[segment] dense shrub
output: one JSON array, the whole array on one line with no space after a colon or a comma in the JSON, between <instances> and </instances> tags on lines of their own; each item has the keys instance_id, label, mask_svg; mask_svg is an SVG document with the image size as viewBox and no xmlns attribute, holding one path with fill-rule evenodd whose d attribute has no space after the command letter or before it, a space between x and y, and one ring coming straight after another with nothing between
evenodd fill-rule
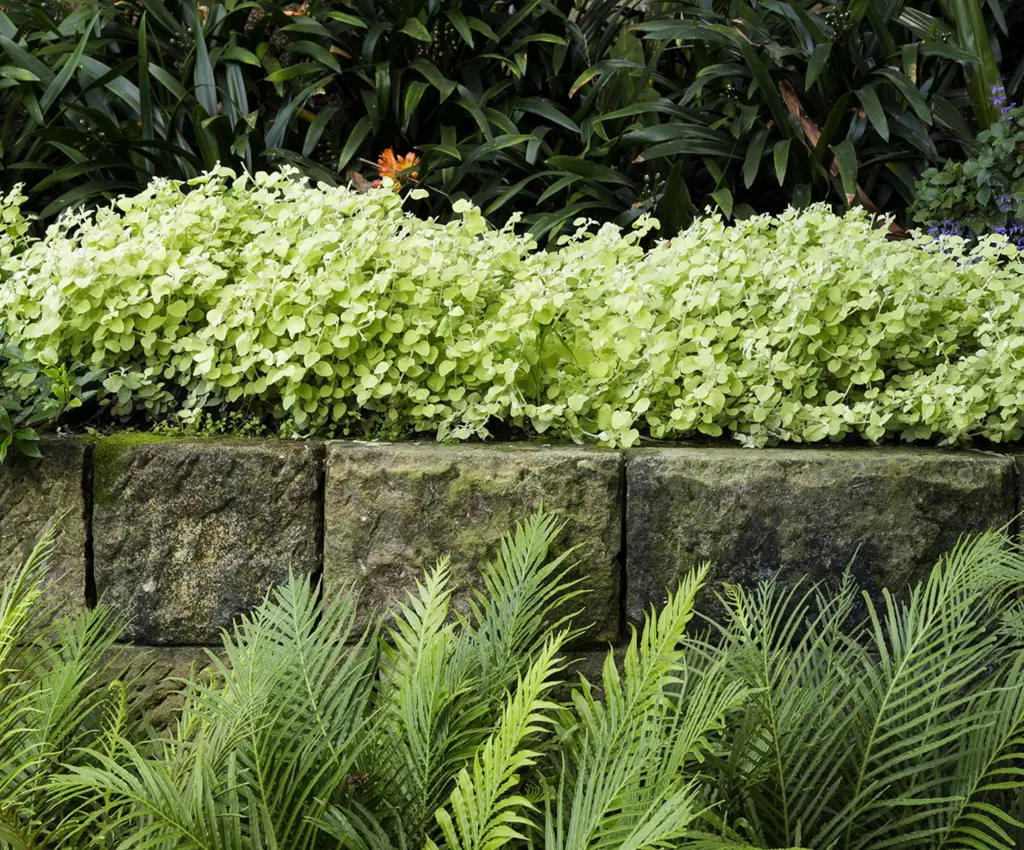
<instances>
[{"instance_id":1,"label":"dense shrub","mask_svg":"<svg viewBox=\"0 0 1024 850\"><path fill-rule=\"evenodd\" d=\"M1013 848L1022 836L1020 794L1024 787L1024 662L1022 610L1006 603L1024 588L1024 554L996 533L960 545L905 601L867 599L865 619L853 615L856 588L848 574L837 591L727 588L720 600L726 614L703 636L690 627L707 568L693 570L619 655L609 650L599 677L555 690L566 674L565 625L555 613L575 592L547 551L558 529L551 519L538 514L504 539L468 615L451 621L452 585L445 560L428 572L387 626L354 630L354 601L342 595L326 605L306 579L294 579L228 631L209 673L185 685L178 722L158 738L144 735L117 683L104 693L101 661L115 633L106 613L83 613L75 627L37 635L45 665L22 657L32 609L42 593L37 576L21 577L0 595L0 687L13 697L0 703L0 847L203 850L444 848L448 850L630 850L700 848Z\"/></svg>"},{"instance_id":2,"label":"dense shrub","mask_svg":"<svg viewBox=\"0 0 1024 850\"><path fill-rule=\"evenodd\" d=\"M1021 10L1006 0L920 0L911 8L902 3L711 2L614 0L311 0L304 2L233 0L6 0L0 11L0 181L28 180L32 208L48 219L66 207L141 189L152 176L187 179L219 163L256 171L290 163L316 179L345 183L349 170L372 176L372 164L386 147L421 155L420 183L432 193L418 203L425 214L448 214L451 200L467 196L497 222L518 210L537 236L569 230L576 214L627 224L645 211L656 213L669 234L684 226L709 203L738 216L826 200L843 209L851 197L902 213L919 172L945 154L957 155L993 117L988 92L1002 62L1009 77L1016 63L1010 33L1024 22Z\"/></svg>"},{"instance_id":3,"label":"dense shrub","mask_svg":"<svg viewBox=\"0 0 1024 850\"><path fill-rule=\"evenodd\" d=\"M729 432L746 444L837 439L855 433L867 438L1017 440L1024 432L1024 399L1018 378L1024 345L1019 323L1024 263L1006 239L991 236L969 255L955 238L936 245L928 235L893 243L863 215L835 216L822 207L725 226L719 218L701 219L673 240L644 251L641 228L625 233L610 225L564 238L558 251L541 252L509 227L493 231L467 202L456 204L457 219L445 225L406 214L399 196L385 187L365 194L311 185L283 174L238 177L223 169L194 181L187 193L176 183L156 180L144 193L97 213L68 216L8 262L0 303L15 341L29 358L105 370L105 400L113 416L161 417L242 410L281 424L290 433L402 435L421 432L454 439L485 436L498 424L575 440L630 445L644 432L658 438Z\"/></svg>"},{"instance_id":4,"label":"dense shrub","mask_svg":"<svg viewBox=\"0 0 1024 850\"><path fill-rule=\"evenodd\" d=\"M33 457L39 457L37 429L52 427L60 417L69 411L78 408L96 394L96 389L92 384L103 375L103 370L90 373L84 370L81 363L70 364L25 357L19 348L12 340L8 329L9 317L0 314L0 467L11 450ZM27 199L17 190L0 199L0 282L4 276L4 264L27 245L29 222L21 212L20 205Z\"/></svg>"},{"instance_id":5,"label":"dense shrub","mask_svg":"<svg viewBox=\"0 0 1024 850\"><path fill-rule=\"evenodd\" d=\"M965 161L947 161L942 169L929 169L921 176L913 209L914 218L935 233L952 233L974 241L984 234L993 233L1006 234L1019 247L1024 248L1024 109L1008 102L1005 95L997 92L996 101L1001 103L1001 118L978 135L976 151Z\"/></svg>"},{"instance_id":6,"label":"dense shrub","mask_svg":"<svg viewBox=\"0 0 1024 850\"><path fill-rule=\"evenodd\" d=\"M945 155L959 156L972 141L974 123L985 128L998 114L989 97L989 87L998 81L998 59L1010 40L1004 9L1013 16L1012 4L944 3L787 2L727 0L666 4L669 14L651 16L636 27L648 44L665 51L657 69L671 78L670 86L655 86L675 103L694 111L696 118L672 118L629 134L629 138L659 141L642 155L666 157L684 177L682 188L706 185L704 168L695 169L688 160L698 154L713 182L697 209L712 201L726 213L775 212L827 199L838 210L855 204L901 212L913 197L915 176ZM730 138L726 151L701 148L700 121Z\"/></svg>"}]
</instances>

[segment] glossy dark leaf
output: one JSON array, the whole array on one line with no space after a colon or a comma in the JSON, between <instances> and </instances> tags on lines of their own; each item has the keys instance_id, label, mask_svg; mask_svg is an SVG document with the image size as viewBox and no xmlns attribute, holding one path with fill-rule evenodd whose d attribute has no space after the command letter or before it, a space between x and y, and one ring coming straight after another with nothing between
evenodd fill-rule
<instances>
[{"instance_id":1,"label":"glossy dark leaf","mask_svg":"<svg viewBox=\"0 0 1024 850\"><path fill-rule=\"evenodd\" d=\"M814 47L807 65L807 69L805 77L805 88L810 89L814 84L824 68L829 57L832 47L832 42L828 41L817 45Z\"/></svg>"},{"instance_id":2,"label":"glossy dark leaf","mask_svg":"<svg viewBox=\"0 0 1024 850\"><path fill-rule=\"evenodd\" d=\"M930 110L925 100L915 85L903 74L890 68L878 68L874 73L890 82L893 86L908 102L911 108L922 122L930 124L932 119Z\"/></svg>"},{"instance_id":3,"label":"glossy dark leaf","mask_svg":"<svg viewBox=\"0 0 1024 850\"><path fill-rule=\"evenodd\" d=\"M195 56L194 79L196 100L209 117L217 114L218 95L215 82L213 69L210 59L202 26L195 26ZM198 10L195 16L198 20Z\"/></svg>"},{"instance_id":4,"label":"glossy dark leaf","mask_svg":"<svg viewBox=\"0 0 1024 850\"><path fill-rule=\"evenodd\" d=\"M29 72L38 80L48 85L53 81L55 74L41 61L18 44L12 39L6 36L0 35L0 47L7 55L15 66Z\"/></svg>"},{"instance_id":5,"label":"glossy dark leaf","mask_svg":"<svg viewBox=\"0 0 1024 850\"><path fill-rule=\"evenodd\" d=\"M579 125L568 116L556 108L551 102L536 98L526 98L516 101L516 107L526 112L534 114L553 122L575 133L581 133Z\"/></svg>"},{"instance_id":6,"label":"glossy dark leaf","mask_svg":"<svg viewBox=\"0 0 1024 850\"><path fill-rule=\"evenodd\" d=\"M728 188L723 187L711 193L711 196L722 211L726 218L731 218L733 211L733 198L731 193Z\"/></svg>"},{"instance_id":7,"label":"glossy dark leaf","mask_svg":"<svg viewBox=\"0 0 1024 850\"><path fill-rule=\"evenodd\" d=\"M857 161L856 152L850 140L845 140L831 148L835 155L843 189L849 200L856 195L857 183Z\"/></svg>"},{"instance_id":8,"label":"glossy dark leaf","mask_svg":"<svg viewBox=\"0 0 1024 850\"><path fill-rule=\"evenodd\" d=\"M444 13L468 47L473 48L474 44L473 32L468 23L464 14L458 9L449 9Z\"/></svg>"},{"instance_id":9,"label":"glossy dark leaf","mask_svg":"<svg viewBox=\"0 0 1024 850\"><path fill-rule=\"evenodd\" d=\"M149 41L147 12L141 16L138 40L139 50L139 104L141 138L150 139L154 137L154 110L150 84L148 45Z\"/></svg>"},{"instance_id":10,"label":"glossy dark leaf","mask_svg":"<svg viewBox=\"0 0 1024 850\"><path fill-rule=\"evenodd\" d=\"M68 57L59 73L49 84L39 100L41 111L46 112L56 99L61 95L74 73L78 68L92 33L93 28L99 17L97 13L86 28L73 53Z\"/></svg>"},{"instance_id":11,"label":"glossy dark leaf","mask_svg":"<svg viewBox=\"0 0 1024 850\"><path fill-rule=\"evenodd\" d=\"M755 133L748 146L743 167L743 180L746 188L751 188L759 172L761 160L769 132L768 128L762 128Z\"/></svg>"},{"instance_id":12,"label":"glossy dark leaf","mask_svg":"<svg viewBox=\"0 0 1024 850\"><path fill-rule=\"evenodd\" d=\"M566 171L584 178L600 183L615 183L621 185L631 185L629 178L614 169L577 157L560 155L548 158L546 165L550 168L557 171Z\"/></svg>"},{"instance_id":13,"label":"glossy dark leaf","mask_svg":"<svg viewBox=\"0 0 1024 850\"><path fill-rule=\"evenodd\" d=\"M776 143L773 149L773 157L775 173L779 186L783 185L787 171L791 143L792 139L785 139Z\"/></svg>"},{"instance_id":14,"label":"glossy dark leaf","mask_svg":"<svg viewBox=\"0 0 1024 850\"><path fill-rule=\"evenodd\" d=\"M889 137L888 122L883 108L874 89L870 87L863 87L855 92L869 120L883 140L888 141Z\"/></svg>"},{"instance_id":15,"label":"glossy dark leaf","mask_svg":"<svg viewBox=\"0 0 1024 850\"><path fill-rule=\"evenodd\" d=\"M364 116L356 123L339 155L336 167L337 172L343 172L346 167L355 155L359 148L370 132L370 123L368 118Z\"/></svg>"},{"instance_id":16,"label":"glossy dark leaf","mask_svg":"<svg viewBox=\"0 0 1024 850\"><path fill-rule=\"evenodd\" d=\"M311 41L305 40L300 41L296 41L291 44L291 50L298 54L311 58L328 70L334 71L337 74L341 74L342 70L337 58L326 48L321 45Z\"/></svg>"},{"instance_id":17,"label":"glossy dark leaf","mask_svg":"<svg viewBox=\"0 0 1024 850\"><path fill-rule=\"evenodd\" d=\"M415 18L411 18L398 30L416 40L428 43L432 43L432 37L422 22Z\"/></svg>"},{"instance_id":18,"label":"glossy dark leaf","mask_svg":"<svg viewBox=\"0 0 1024 850\"><path fill-rule=\"evenodd\" d=\"M130 190L134 184L124 180L109 179L92 181L76 187L60 195L39 213L45 219L61 211L79 206L87 201L95 201L103 197L107 197L112 193L125 192Z\"/></svg>"}]
</instances>

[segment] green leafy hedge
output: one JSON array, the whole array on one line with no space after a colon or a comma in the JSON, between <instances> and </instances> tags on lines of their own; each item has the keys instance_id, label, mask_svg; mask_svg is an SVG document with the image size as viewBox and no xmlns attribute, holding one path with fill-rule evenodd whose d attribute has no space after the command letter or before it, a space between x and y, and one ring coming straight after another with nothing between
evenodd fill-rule
<instances>
[{"instance_id":1,"label":"green leafy hedge","mask_svg":"<svg viewBox=\"0 0 1024 850\"><path fill-rule=\"evenodd\" d=\"M990 236L969 253L960 240L913 239L893 243L863 215L835 216L822 207L725 225L717 216L700 220L669 242L643 249L646 222L626 233L610 225L562 238L558 250L540 251L510 225L494 231L467 201L455 204L456 219L446 224L412 217L389 187L367 193L311 185L289 173L238 176L223 168L183 186L158 179L143 193L94 214L69 215L6 262L0 300L14 339L26 356L106 370L105 395L113 416L163 417L240 410L277 422L288 432L398 436L417 432L458 439L487 436L497 423L571 440L630 446L644 433L660 439L729 432L746 444L867 437L1016 440L1024 433L1022 259L1004 237Z\"/></svg>"}]
</instances>

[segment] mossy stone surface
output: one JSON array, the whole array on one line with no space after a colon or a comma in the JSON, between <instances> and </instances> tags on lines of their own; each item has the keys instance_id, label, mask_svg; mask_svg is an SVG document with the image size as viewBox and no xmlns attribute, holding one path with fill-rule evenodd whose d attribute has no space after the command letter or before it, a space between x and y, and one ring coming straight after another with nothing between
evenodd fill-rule
<instances>
[{"instance_id":1,"label":"mossy stone surface","mask_svg":"<svg viewBox=\"0 0 1024 850\"><path fill-rule=\"evenodd\" d=\"M83 482L87 442L72 439L48 438L41 442L42 459L28 458L16 453L9 454L6 463L0 467L0 582L20 566L46 528L59 521L55 545L48 572L50 585L48 599L56 612L69 613L85 608L86 600L86 511Z\"/></svg>"},{"instance_id":2,"label":"mossy stone surface","mask_svg":"<svg viewBox=\"0 0 1024 850\"><path fill-rule=\"evenodd\" d=\"M360 618L365 622L370 612L392 610L439 557L451 553L454 605L464 611L471 587L478 587L480 571L493 554L501 535L542 506L566 524L551 553L555 555L577 545L570 558L588 593L579 603L584 609L578 622L592 625L588 640L613 640L618 636L620 615L621 457L614 452L591 449L518 446L452 446L416 444L363 444L339 441L328 443L326 464L324 567L325 590L329 595L351 586L359 596Z\"/></svg>"},{"instance_id":3,"label":"mossy stone surface","mask_svg":"<svg viewBox=\"0 0 1024 850\"><path fill-rule=\"evenodd\" d=\"M124 683L129 706L141 715L145 722L160 731L173 730L184 702L182 692L185 679L211 684L217 668L212 667L209 652L204 647L153 647L126 645L112 650L102 673L109 682L118 679Z\"/></svg>"},{"instance_id":4,"label":"mossy stone surface","mask_svg":"<svg viewBox=\"0 0 1024 850\"><path fill-rule=\"evenodd\" d=\"M98 596L130 619L125 639L146 644L201 645L217 641L220 630L259 603L270 588L286 580L290 570L309 575L318 569L320 450L317 445L269 440L141 440L116 437L99 441L94 452L94 571Z\"/></svg>"},{"instance_id":5,"label":"mossy stone surface","mask_svg":"<svg viewBox=\"0 0 1024 850\"><path fill-rule=\"evenodd\" d=\"M705 561L711 562L708 586L698 601L705 612L718 613L712 594L723 582L748 585L771 578L790 584L800 578L837 581L848 564L862 587L875 594L885 586L898 593L922 578L961 535L1006 526L1016 513L1013 462L1007 457L988 453L906 449L758 450L700 448L643 451L630 454L627 461L627 619L637 624L651 605L658 608L686 571Z\"/></svg>"}]
</instances>

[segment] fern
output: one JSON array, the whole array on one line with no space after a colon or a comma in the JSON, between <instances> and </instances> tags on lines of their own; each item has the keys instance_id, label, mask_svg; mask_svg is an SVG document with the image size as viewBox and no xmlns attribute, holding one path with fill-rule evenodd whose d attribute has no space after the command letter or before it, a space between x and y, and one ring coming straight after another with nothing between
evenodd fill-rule
<instances>
[{"instance_id":1,"label":"fern","mask_svg":"<svg viewBox=\"0 0 1024 850\"><path fill-rule=\"evenodd\" d=\"M544 652L552 632L565 627L567 616L557 613L579 594L567 576L566 555L548 559L549 548L561 529L557 522L541 510L500 539L495 557L482 570L483 589L472 598L469 616L451 623L448 563L444 557L408 597L381 643L383 663L375 697L376 713L367 751L361 756L358 772L369 781L331 814L332 834L345 841L376 850L390 850L394 842L418 846L440 838L435 812L449 800L461 770L471 763L503 711L508 690L516 685L519 675Z\"/></svg>"},{"instance_id":2,"label":"fern","mask_svg":"<svg viewBox=\"0 0 1024 850\"><path fill-rule=\"evenodd\" d=\"M750 700L729 725L719 756L709 761L710 798L719 804L713 822L724 837L734 824L758 846L873 847L1003 846L1015 824L1005 792L1022 786L1014 772L1019 720L1008 674L1022 657L999 620L1009 598L1024 586L1024 557L1002 534L990 533L962 542L902 604L885 592L881 606L865 595L866 621L851 621L851 585L848 577L835 597L825 597L815 590L799 596L766 585L754 593L732 589L724 601L730 614L717 644L702 643L699 651L717 658L728 672L753 688Z\"/></svg>"},{"instance_id":3,"label":"fern","mask_svg":"<svg viewBox=\"0 0 1024 850\"><path fill-rule=\"evenodd\" d=\"M578 594L565 559L547 556L559 526L540 512L504 537L466 616L454 613L447 558L428 571L388 623L357 634L352 600L346 594L325 604L309 579L294 577L224 635L223 652L211 655L211 673L185 683L178 726L159 737L147 736L133 720L124 685L102 676L118 626L103 607L58 624L49 620L42 598L47 537L31 560L0 591L0 848L77 850L533 850L742 850L753 847L846 850L1014 848L1024 842L1024 608L1015 600L1024 588L1024 555L1000 533L961 542L905 600L864 598L861 618L854 579L846 574L838 586L726 588L720 600L726 616L699 632L693 606L707 570L694 570L631 638L620 661L610 650L596 683L581 678L561 702L554 689L573 630L566 613Z\"/></svg>"},{"instance_id":4,"label":"fern","mask_svg":"<svg viewBox=\"0 0 1024 850\"><path fill-rule=\"evenodd\" d=\"M746 821L752 831L771 846L800 845L807 841L807 825L815 823L830 800L820 792L839 780L847 760L848 728L846 721L857 695L850 682L852 671L863 662L863 649L844 632L853 609L854 585L848 574L835 595L827 599L818 588L782 590L771 582L751 591L729 586L721 600L727 619L720 629L720 644L697 643L696 651L710 654L725 673L751 689L745 712L731 730L732 737L724 758L712 757L718 792L738 818Z\"/></svg>"},{"instance_id":5,"label":"fern","mask_svg":"<svg viewBox=\"0 0 1024 850\"><path fill-rule=\"evenodd\" d=\"M64 794L80 795L100 790L115 814L104 827L124 835L122 846L221 848L313 848L320 834L315 821L350 774L367 727L375 661L370 635L351 643L354 618L351 606L343 599L325 608L308 580L293 578L225 637L224 658L211 658L217 672L211 685L190 684L182 724L154 757L128 745L130 768L95 750L92 755L100 768L77 768L56 783Z\"/></svg>"},{"instance_id":6,"label":"fern","mask_svg":"<svg viewBox=\"0 0 1024 850\"><path fill-rule=\"evenodd\" d=\"M663 847L685 836L697 812L696 773L687 770L708 746L708 733L722 725L724 715L744 699L744 686L706 676L699 697L691 701L689 712L683 710L684 696L690 685L682 642L693 613L694 598L706 575L706 568L688 576L658 615L649 617L641 636L634 631L619 674L610 651L602 671L603 702L597 700L586 681L572 694L574 713L564 712L560 741L561 756L545 821L544 846L550 850L568 850Z\"/></svg>"},{"instance_id":7,"label":"fern","mask_svg":"<svg viewBox=\"0 0 1024 850\"><path fill-rule=\"evenodd\" d=\"M118 623L110 610L103 606L55 623L46 604L45 584L48 560L59 528L52 526L46 530L22 567L0 589L0 848L34 848L61 841L66 816L80 804L51 797L50 783L70 766L85 762L87 748L110 730L112 697L99 675L118 634Z\"/></svg>"},{"instance_id":8,"label":"fern","mask_svg":"<svg viewBox=\"0 0 1024 850\"><path fill-rule=\"evenodd\" d=\"M1020 789L1024 783L1024 656L1019 655L1009 664L1003 666L993 677L989 686L971 705L970 711L988 721L961 742L955 760L957 768L948 790L956 805L948 817L933 820L928 826L939 836L933 847L939 850L949 847L1001 848L1015 845L1011 832L1022 833L1024 823L1010 812L1006 792Z\"/></svg>"},{"instance_id":9,"label":"fern","mask_svg":"<svg viewBox=\"0 0 1024 850\"><path fill-rule=\"evenodd\" d=\"M523 741L540 732L551 722L547 712L556 707L542 698L555 683L553 679L559 668L556 658L565 640L564 632L549 640L533 664L520 679L502 714L495 731L478 752L471 765L460 770L448 807L438 809L436 815L449 850L497 850L511 842L525 837L520 830L532 823L526 813L534 807L526 798L514 792L520 780L521 772L534 765L540 753L523 747ZM426 847L436 850L436 845L429 841Z\"/></svg>"}]
</instances>

